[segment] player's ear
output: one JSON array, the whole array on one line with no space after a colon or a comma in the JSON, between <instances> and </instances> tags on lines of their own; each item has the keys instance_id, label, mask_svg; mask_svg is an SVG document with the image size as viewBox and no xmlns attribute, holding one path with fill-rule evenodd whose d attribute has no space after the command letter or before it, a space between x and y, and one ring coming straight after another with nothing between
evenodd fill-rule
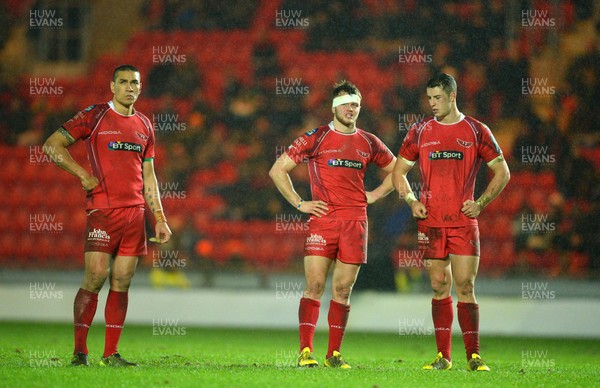
<instances>
[{"instance_id":1,"label":"player's ear","mask_svg":"<svg viewBox=\"0 0 600 388\"><path fill-rule=\"evenodd\" d=\"M115 92L115 83L116 82L112 81L110 83L110 88L112 93L114 94Z\"/></svg>"}]
</instances>

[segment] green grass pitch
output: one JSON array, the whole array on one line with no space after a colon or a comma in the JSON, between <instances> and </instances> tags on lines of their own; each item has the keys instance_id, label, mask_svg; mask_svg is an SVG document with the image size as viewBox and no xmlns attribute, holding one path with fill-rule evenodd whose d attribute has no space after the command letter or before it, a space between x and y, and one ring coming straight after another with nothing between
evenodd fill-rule
<instances>
[{"instance_id":1,"label":"green grass pitch","mask_svg":"<svg viewBox=\"0 0 600 388\"><path fill-rule=\"evenodd\" d=\"M315 339L315 353L321 365L317 368L301 369L295 367L297 348L297 332L288 330L211 329L171 326L166 329L148 326L126 325L118 351L128 359L140 363L140 367L123 369L100 367L98 363L103 347L103 326L97 324L91 327L88 343L91 367L69 367L72 347L72 328L71 324L0 322L0 385L4 387L152 387L164 386L185 387L277 387L311 386L318 387L449 387L479 386L509 387L600 386L600 375L597 356L600 340L499 337L482 336L482 355L492 370L489 374L466 372L466 361L461 337L453 338L453 369L449 371L421 371L421 366L435 357L434 336L413 336L347 331L342 353L353 369L349 370L332 370L321 367L327 344L327 332L317 332Z\"/></svg>"}]
</instances>

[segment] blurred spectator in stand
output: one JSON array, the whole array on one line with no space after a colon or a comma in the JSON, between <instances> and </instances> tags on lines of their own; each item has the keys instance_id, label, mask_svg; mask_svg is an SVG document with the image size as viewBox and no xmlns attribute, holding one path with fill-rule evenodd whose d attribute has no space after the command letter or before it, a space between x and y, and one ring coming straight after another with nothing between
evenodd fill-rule
<instances>
[{"instance_id":1,"label":"blurred spectator in stand","mask_svg":"<svg viewBox=\"0 0 600 388\"><path fill-rule=\"evenodd\" d=\"M556 171L558 185L561 191L566 198L581 201L585 201L596 202L600 201L600 175L594 165L589 161L581 156L581 146L575 143L570 146L570 152L564 159L560 160L560 167Z\"/></svg>"},{"instance_id":2,"label":"blurred spectator in stand","mask_svg":"<svg viewBox=\"0 0 600 388\"><path fill-rule=\"evenodd\" d=\"M308 38L306 41L306 49L311 50L353 50L358 49L361 40L367 36L368 24L354 4L340 0L330 0L317 9L313 9L314 14L310 12L310 25L308 31Z\"/></svg>"},{"instance_id":3,"label":"blurred spectator in stand","mask_svg":"<svg viewBox=\"0 0 600 388\"><path fill-rule=\"evenodd\" d=\"M206 141L197 145L191 154L193 158L193 170L199 170L214 169L217 164L224 159L223 144L227 144L227 130L222 123L216 123L206 137Z\"/></svg>"},{"instance_id":4,"label":"blurred spectator in stand","mask_svg":"<svg viewBox=\"0 0 600 388\"><path fill-rule=\"evenodd\" d=\"M549 231L549 224L544 219L544 215L536 213L528 204L524 204L522 209L518 214L514 221L513 232L515 240L515 252L517 259L518 272L525 273L533 273L542 269L550 270L554 271L558 267L558 263L551 263L548 259L548 253L552 252L552 236Z\"/></svg>"},{"instance_id":5,"label":"blurred spectator in stand","mask_svg":"<svg viewBox=\"0 0 600 388\"><path fill-rule=\"evenodd\" d=\"M600 54L595 53L576 59L567 72L566 78L571 96L575 105L570 118L568 128L568 132L573 141L581 142L589 146L596 146L600 145L600 133L597 129L597 122L596 118L600 113L600 106L596 103L600 98Z\"/></svg>"},{"instance_id":6,"label":"blurred spectator in stand","mask_svg":"<svg viewBox=\"0 0 600 388\"><path fill-rule=\"evenodd\" d=\"M240 131L246 133L251 130L255 120L260 110L264 96L258 94L255 90L248 88L242 88L238 94L232 98L230 103L227 107L228 113L224 119L225 124L234 132Z\"/></svg>"},{"instance_id":7,"label":"blurred spectator in stand","mask_svg":"<svg viewBox=\"0 0 600 388\"><path fill-rule=\"evenodd\" d=\"M524 169L538 171L550 169L555 170L558 159L565 154L565 144L569 143L559 132L553 117L539 117L531 108L522 121L522 126L514 142L512 151L513 161L513 166L517 169Z\"/></svg>"},{"instance_id":8,"label":"blurred spectator in stand","mask_svg":"<svg viewBox=\"0 0 600 388\"><path fill-rule=\"evenodd\" d=\"M191 98L194 94L197 88L202 86L201 80L196 66L191 59L189 55L186 55L185 62L179 63L170 62L156 63L150 70L148 76L148 82L150 85L147 89L148 96L152 98L156 98L166 94L171 94L180 98ZM165 60L168 59L177 60L166 55ZM178 60L184 60L177 56Z\"/></svg>"},{"instance_id":9,"label":"blurred spectator in stand","mask_svg":"<svg viewBox=\"0 0 600 388\"><path fill-rule=\"evenodd\" d=\"M589 263L589 275L595 278L600 277L600 222L598 221L600 218L600 200L596 199L590 202L590 208L575 224L575 232L582 238L581 250L588 255Z\"/></svg>"},{"instance_id":10,"label":"blurred spectator in stand","mask_svg":"<svg viewBox=\"0 0 600 388\"><path fill-rule=\"evenodd\" d=\"M165 0L145 0L144 4L143 4L141 9L141 13L146 24L146 28L150 30L156 30L162 28L162 21L163 15L165 11Z\"/></svg>"},{"instance_id":11,"label":"blurred spectator in stand","mask_svg":"<svg viewBox=\"0 0 600 388\"><path fill-rule=\"evenodd\" d=\"M256 42L253 47L252 58L254 70L254 81L260 85L265 85L272 82L274 78L282 72L277 59L277 52L276 47L272 41L268 38L266 30L261 32Z\"/></svg>"},{"instance_id":12,"label":"blurred spectator in stand","mask_svg":"<svg viewBox=\"0 0 600 388\"><path fill-rule=\"evenodd\" d=\"M520 54L517 41L513 40L505 42L500 36L491 38L488 59L488 69L489 85L498 92L501 103L501 115L504 117L518 117L522 115L521 106L527 106L524 102L525 97L522 91L522 80L528 77L528 62L525 56Z\"/></svg>"},{"instance_id":13,"label":"blurred spectator in stand","mask_svg":"<svg viewBox=\"0 0 600 388\"><path fill-rule=\"evenodd\" d=\"M464 61L464 70L461 77L461 85L463 85L465 102L463 103L465 114L480 117L485 121L489 121L489 116L491 96L491 89L487 82L486 66L482 62L470 60Z\"/></svg>"},{"instance_id":14,"label":"blurred spectator in stand","mask_svg":"<svg viewBox=\"0 0 600 388\"><path fill-rule=\"evenodd\" d=\"M168 182L176 182L179 187L185 187L191 170L192 170L192 158L188 153L183 142L179 141L172 141L174 142L165 143L166 152L165 153L170 159L177 162L171 163L165 163L165 166L161 168L161 181Z\"/></svg>"},{"instance_id":15,"label":"blurred spectator in stand","mask_svg":"<svg viewBox=\"0 0 600 388\"><path fill-rule=\"evenodd\" d=\"M152 123L154 127L155 135L160 138L162 144L172 140L172 134L174 129L178 128L179 121L181 120L175 106L176 98L170 92L159 97L160 104L158 109L152 114Z\"/></svg>"},{"instance_id":16,"label":"blurred spectator in stand","mask_svg":"<svg viewBox=\"0 0 600 388\"><path fill-rule=\"evenodd\" d=\"M25 100L18 98L11 98L6 111L6 120L5 122L9 132L8 143L11 144L16 144L20 136L28 130L30 125L30 115L29 108Z\"/></svg>"}]
</instances>

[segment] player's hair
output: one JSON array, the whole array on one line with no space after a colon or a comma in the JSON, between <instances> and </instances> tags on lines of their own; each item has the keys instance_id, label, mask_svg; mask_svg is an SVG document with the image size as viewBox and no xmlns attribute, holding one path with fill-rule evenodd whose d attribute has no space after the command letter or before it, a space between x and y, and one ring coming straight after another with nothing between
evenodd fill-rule
<instances>
[{"instance_id":1,"label":"player's hair","mask_svg":"<svg viewBox=\"0 0 600 388\"><path fill-rule=\"evenodd\" d=\"M427 82L426 88L431 88L440 87L448 96L452 92L457 92L457 84L455 80L451 75L444 73L438 73Z\"/></svg>"},{"instance_id":2,"label":"player's hair","mask_svg":"<svg viewBox=\"0 0 600 388\"><path fill-rule=\"evenodd\" d=\"M140 73L138 69L134 66L129 64L123 64L125 65L121 65L116 68L115 69L113 73L113 81L116 82L116 77L118 72L123 71L131 71L136 72L139 74Z\"/></svg>"},{"instance_id":3,"label":"player's hair","mask_svg":"<svg viewBox=\"0 0 600 388\"><path fill-rule=\"evenodd\" d=\"M351 82L346 80L342 80L334 85L334 88L332 92L332 97L334 98L341 94L342 92L346 92L348 94L355 94L359 96L362 100L362 96L358 88Z\"/></svg>"}]
</instances>

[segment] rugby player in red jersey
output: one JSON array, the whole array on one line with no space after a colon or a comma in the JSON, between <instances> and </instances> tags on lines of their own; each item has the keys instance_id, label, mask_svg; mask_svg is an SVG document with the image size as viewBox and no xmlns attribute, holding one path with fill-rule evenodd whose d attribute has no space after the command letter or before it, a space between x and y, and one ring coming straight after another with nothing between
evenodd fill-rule
<instances>
[{"instance_id":1,"label":"rugby player in red jersey","mask_svg":"<svg viewBox=\"0 0 600 388\"><path fill-rule=\"evenodd\" d=\"M269 173L280 192L290 204L302 212L310 214L305 250L304 263L306 284L299 308L299 323L300 353L297 366L310 368L319 364L313 356L313 337L319 314L320 300L324 291L329 268L335 263L332 278L332 297L328 311L329 334L328 350L324 363L326 367L351 368L341 356L340 349L350 310L349 298L361 265L367 262L367 206L393 191L391 176L395 161L394 155L376 136L356 127L356 122L360 112L361 95L356 86L345 80L334 86L332 108L333 122L309 131L295 140L273 165ZM312 200L304 200L294 189L289 173L297 164L307 161L312 194ZM377 188L368 192L364 189L364 176L368 163L374 163L389 174Z\"/></svg>"},{"instance_id":2,"label":"rugby player in red jersey","mask_svg":"<svg viewBox=\"0 0 600 388\"><path fill-rule=\"evenodd\" d=\"M467 369L473 371L490 371L479 355L479 312L474 290L475 280L479 264L480 250L477 218L482 211L505 187L510 177L509 170L501 151L488 127L474 118L463 115L457 108L457 86L453 76L442 73L430 79L426 86L426 92L433 115L413 125L402 143L393 173L393 182L400 195L409 205L418 223L418 246L423 255L433 291L432 314L438 353L435 360L430 364L425 365L423 369L451 369L451 342L453 315L453 305L451 290L453 282L458 299L457 308L458 318L467 355ZM493 177L480 197L474 201L475 178L482 162L486 163L493 173ZM419 166L421 194L420 199L416 198L406 177L407 173L416 162Z\"/></svg>"},{"instance_id":3,"label":"rugby player in red jersey","mask_svg":"<svg viewBox=\"0 0 600 388\"><path fill-rule=\"evenodd\" d=\"M74 301L74 356L71 364L75 366L88 366L87 334L96 311L99 293L108 277L110 288L105 309L106 328L104 353L99 365L110 366L137 366L119 355L117 348L124 323L128 304L128 290L140 255L147 254L145 227L145 203L156 219L155 231L158 242L165 243L170 239L171 233L162 208L158 184L153 165L155 139L152 125L148 118L133 108L141 90L140 72L132 65L123 65L115 68L110 86L113 96L112 101L91 106L78 113L48 138L43 147L45 153L60 167L79 179L82 187L87 193L87 224L84 259L85 265L83 281ZM72 159L66 148L81 139L85 144L91 168L91 172Z\"/></svg>"}]
</instances>

